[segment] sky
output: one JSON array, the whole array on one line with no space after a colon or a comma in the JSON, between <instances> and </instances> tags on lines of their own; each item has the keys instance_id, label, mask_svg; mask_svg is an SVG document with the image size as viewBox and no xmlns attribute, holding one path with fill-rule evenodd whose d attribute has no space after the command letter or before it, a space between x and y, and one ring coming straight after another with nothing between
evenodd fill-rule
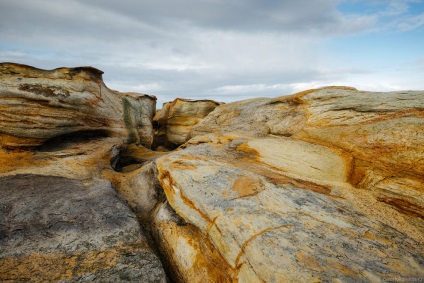
<instances>
[{"instance_id":1,"label":"sky","mask_svg":"<svg viewBox=\"0 0 424 283\"><path fill-rule=\"evenodd\" d=\"M103 79L110 89L157 95L159 109L164 102L180 97L194 99L211 99L222 102L228 102L258 97L275 97L313 88L331 85L344 85L372 91L424 90L424 0L185 0L4 0L0 0L0 62L16 62L44 69L63 67L92 66L104 71Z\"/></svg>"}]
</instances>

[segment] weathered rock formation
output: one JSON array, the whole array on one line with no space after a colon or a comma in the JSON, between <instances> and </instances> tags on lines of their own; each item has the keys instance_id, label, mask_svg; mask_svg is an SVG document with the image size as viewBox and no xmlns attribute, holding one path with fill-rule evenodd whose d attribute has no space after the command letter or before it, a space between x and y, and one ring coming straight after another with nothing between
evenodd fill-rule
<instances>
[{"instance_id":1,"label":"weathered rock formation","mask_svg":"<svg viewBox=\"0 0 424 283\"><path fill-rule=\"evenodd\" d=\"M220 103L210 100L191 100L178 98L171 102L164 103L162 109L158 110L154 118L154 121L157 125L156 139L157 145L163 145L167 147L176 147L188 141L188 135L192 128L217 107Z\"/></svg>"},{"instance_id":2,"label":"weathered rock formation","mask_svg":"<svg viewBox=\"0 0 424 283\"><path fill-rule=\"evenodd\" d=\"M155 112L156 97L129 93L118 93L107 88L103 82L101 76L103 72L91 67L69 68L61 68L49 71L37 69L32 67L10 63L1 63L0 71L0 146L7 147L33 147L38 146L50 139L67 134L87 132L110 135L124 138L128 141L150 147L153 140L152 118Z\"/></svg>"},{"instance_id":3,"label":"weathered rock formation","mask_svg":"<svg viewBox=\"0 0 424 283\"><path fill-rule=\"evenodd\" d=\"M131 211L118 197L108 181L102 180L81 181L60 177L26 174L0 177L0 282L49 282L63 280L69 282L87 282L91 281L102 282L165 282L165 275L160 261L149 247L148 243Z\"/></svg>"},{"instance_id":4,"label":"weathered rock formation","mask_svg":"<svg viewBox=\"0 0 424 283\"><path fill-rule=\"evenodd\" d=\"M186 149L168 155L158 160L159 177L170 204L184 221L196 226L219 251L233 279L248 282L315 282L339 280L343 282L371 281L376 282L393 278L422 278L424 259L423 243L424 239L424 173L423 169L424 143L424 92L369 93L347 88L336 87L308 91L291 96L272 99L256 99L222 105L195 126L190 135L192 139L185 145Z\"/></svg>"},{"instance_id":5,"label":"weathered rock formation","mask_svg":"<svg viewBox=\"0 0 424 283\"><path fill-rule=\"evenodd\" d=\"M160 152L148 149L153 141L152 114L152 98L118 93L107 89L93 69L83 68L44 71L4 63L1 67L0 104L1 159L0 172L0 281L93 281L164 282L166 273L170 282L379 282L401 278L424 278L424 159L424 92L370 93L344 87L335 87L312 90L285 97L255 99L220 105L211 102L173 101L156 115L157 130L172 147L182 144L176 151ZM100 119L103 124L93 124L86 119Z\"/></svg>"},{"instance_id":6,"label":"weathered rock formation","mask_svg":"<svg viewBox=\"0 0 424 283\"><path fill-rule=\"evenodd\" d=\"M127 143L150 145L153 139L152 119L155 109L155 97L120 94L106 88L101 80L101 72L92 68L58 69L51 71L44 71L21 65L1 64L0 69L0 242L0 282L166 282L166 274L160 259L150 246L149 237L141 228L136 216L115 191L110 181L102 176L102 171L111 168L111 164L130 165L134 161L116 157L132 148ZM120 159L121 163L112 161Z\"/></svg>"}]
</instances>

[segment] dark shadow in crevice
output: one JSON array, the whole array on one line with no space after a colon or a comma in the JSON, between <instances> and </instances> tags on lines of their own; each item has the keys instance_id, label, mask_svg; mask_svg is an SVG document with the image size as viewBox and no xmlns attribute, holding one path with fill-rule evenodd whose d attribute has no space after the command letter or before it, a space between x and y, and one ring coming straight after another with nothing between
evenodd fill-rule
<instances>
[{"instance_id":1,"label":"dark shadow in crevice","mask_svg":"<svg viewBox=\"0 0 424 283\"><path fill-rule=\"evenodd\" d=\"M64 150L71 146L79 143L83 143L101 139L109 137L109 133L105 130L90 130L86 131L79 131L66 134L55 137L45 141L42 145L37 148L37 151L42 152L52 152Z\"/></svg>"},{"instance_id":2,"label":"dark shadow in crevice","mask_svg":"<svg viewBox=\"0 0 424 283\"><path fill-rule=\"evenodd\" d=\"M111 165L113 169L117 172L121 172L128 171L132 169L134 170L139 168L143 166L146 162L150 162L149 160L145 160L134 157L130 155L126 155L125 153L120 153L111 160Z\"/></svg>"},{"instance_id":3,"label":"dark shadow in crevice","mask_svg":"<svg viewBox=\"0 0 424 283\"><path fill-rule=\"evenodd\" d=\"M166 136L165 134L161 134L155 133L152 145L152 150L155 151L172 151L178 148L180 146L168 141Z\"/></svg>"},{"instance_id":4,"label":"dark shadow in crevice","mask_svg":"<svg viewBox=\"0 0 424 283\"><path fill-rule=\"evenodd\" d=\"M117 172L123 172L121 173L131 172L140 168L148 163L153 161L162 156L168 152L160 152L151 150L144 147L132 144L128 144L123 146L115 156L110 160L110 164L113 169Z\"/></svg>"}]
</instances>

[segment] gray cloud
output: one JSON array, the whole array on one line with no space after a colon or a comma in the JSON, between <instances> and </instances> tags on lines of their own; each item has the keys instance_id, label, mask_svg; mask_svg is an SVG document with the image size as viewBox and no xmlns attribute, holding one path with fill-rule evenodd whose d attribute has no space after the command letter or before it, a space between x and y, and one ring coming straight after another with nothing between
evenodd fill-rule
<instances>
[{"instance_id":1,"label":"gray cloud","mask_svg":"<svg viewBox=\"0 0 424 283\"><path fill-rule=\"evenodd\" d=\"M257 96L275 96L294 92L303 82L314 82L329 83L343 80L343 76L357 75L370 70L353 70L347 66L341 69L334 55L325 51L324 40L359 33L374 28L380 16L376 14L362 15L345 15L337 9L340 0L311 1L307 0L290 1L272 0L268 1L254 0L183 0L179 1L163 0L150 1L126 0L121 1L107 0L19 0L0 0L0 61L14 61L42 68L55 68L61 66L91 65L103 70L105 82L112 88L124 91L135 91L159 95L159 104L178 96L192 98L216 98L222 102ZM418 15L416 20L407 23L411 26L416 26L420 19Z\"/></svg>"}]
</instances>

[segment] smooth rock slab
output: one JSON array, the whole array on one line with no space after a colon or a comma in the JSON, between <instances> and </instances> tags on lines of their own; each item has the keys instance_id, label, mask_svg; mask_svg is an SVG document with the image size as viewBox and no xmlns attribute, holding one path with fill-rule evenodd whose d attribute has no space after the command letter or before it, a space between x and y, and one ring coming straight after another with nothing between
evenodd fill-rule
<instances>
[{"instance_id":1,"label":"smooth rock slab","mask_svg":"<svg viewBox=\"0 0 424 283\"><path fill-rule=\"evenodd\" d=\"M269 147L264 143L257 158L270 165L301 179L316 182L321 177L321 183L344 180L358 190L350 190L353 197L351 201L384 223L408 235L423 244L424 241L424 91L374 92L360 91L353 88L341 86L307 90L293 95L274 98L258 98L221 105L195 126L189 134L192 139L187 143L211 142L207 139L221 139L226 135L238 135L242 137L280 137L291 138L293 142L280 142L281 150L276 146ZM339 152L345 161L351 160L348 165L333 164L333 172L319 170L332 155L325 152ZM311 144L306 152L309 158L315 144L320 149L316 156L322 155L323 164L319 160L314 164L310 164L311 157L304 162L303 150L299 150L305 142ZM257 151L255 142L251 143L251 151ZM392 213L394 209L400 213ZM321 172L331 173L326 175Z\"/></svg>"},{"instance_id":2,"label":"smooth rock slab","mask_svg":"<svg viewBox=\"0 0 424 283\"><path fill-rule=\"evenodd\" d=\"M305 171L305 176L301 176L298 171L290 172L287 162L296 165L298 160L281 158L289 147L280 147L274 161L268 153L270 138L256 139L236 138L225 143L223 138L216 144L192 145L185 149L168 155L157 160L160 180L170 204L183 219L198 228L213 244L228 264L228 273L241 282L330 282L376 282L399 277L423 277L424 259L422 245L405 232L401 232L386 224L356 203L364 200L372 203L372 195L365 191L360 192L342 179L346 177L342 167L336 183L322 181L332 171L330 165L339 166L341 161L332 150L325 151L322 157L326 162L316 161L316 168L331 170L322 173L324 178L319 178L314 168ZM315 154L306 150L297 153L313 165ZM394 212L389 208L375 206L376 210L380 209L390 217ZM283 137L271 143L287 143ZM307 143L302 142L297 145L307 149ZM246 149L249 144L254 146L255 150ZM309 149L320 148L311 143ZM362 194L357 201L354 194ZM284 165L277 167L279 159ZM308 179L309 172L314 172Z\"/></svg>"},{"instance_id":3,"label":"smooth rock slab","mask_svg":"<svg viewBox=\"0 0 424 283\"><path fill-rule=\"evenodd\" d=\"M135 216L119 198L108 182L104 180L81 181L58 177L35 175L27 175L0 177L0 281L5 282L27 281L34 282L58 281L87 282L165 282L165 274L160 261L150 249Z\"/></svg>"}]
</instances>

